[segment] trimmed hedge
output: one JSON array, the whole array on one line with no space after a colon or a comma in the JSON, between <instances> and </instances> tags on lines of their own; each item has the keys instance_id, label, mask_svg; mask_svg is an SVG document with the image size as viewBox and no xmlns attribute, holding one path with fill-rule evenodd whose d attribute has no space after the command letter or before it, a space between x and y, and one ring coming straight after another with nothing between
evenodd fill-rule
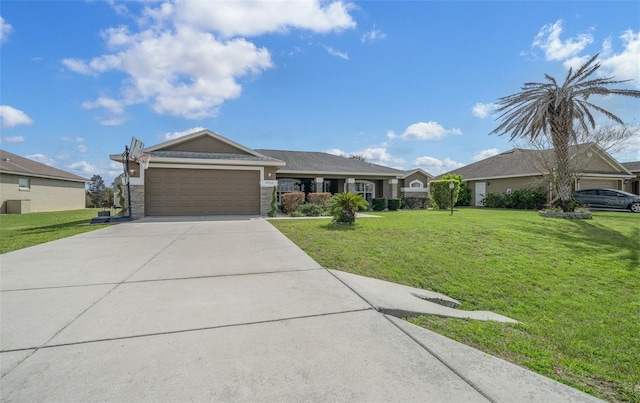
<instances>
[{"instance_id":1,"label":"trimmed hedge","mask_svg":"<svg viewBox=\"0 0 640 403\"><path fill-rule=\"evenodd\" d=\"M328 203L330 198L332 197L331 193L325 192L319 192L317 193L308 193L308 203L318 205L325 209L328 207Z\"/></svg>"},{"instance_id":2,"label":"trimmed hedge","mask_svg":"<svg viewBox=\"0 0 640 403\"><path fill-rule=\"evenodd\" d=\"M282 204L283 212L288 213L292 213L296 211L300 206L304 204L305 196L304 192L292 192L286 193L281 195L281 200Z\"/></svg>"},{"instance_id":3,"label":"trimmed hedge","mask_svg":"<svg viewBox=\"0 0 640 403\"><path fill-rule=\"evenodd\" d=\"M323 215L325 211L322 206L318 204L306 203L305 203L296 210L296 212L301 214L304 216L311 216L315 217Z\"/></svg>"},{"instance_id":4,"label":"trimmed hedge","mask_svg":"<svg viewBox=\"0 0 640 403\"><path fill-rule=\"evenodd\" d=\"M388 202L388 207L389 211L395 211L399 209L400 208L401 200L399 199L389 199Z\"/></svg>"},{"instance_id":5,"label":"trimmed hedge","mask_svg":"<svg viewBox=\"0 0 640 403\"><path fill-rule=\"evenodd\" d=\"M511 194L503 193L490 193L485 196L483 203L484 207L497 208L517 209L534 210L543 209L547 202L545 190L539 189L530 189L526 188L515 190Z\"/></svg>"},{"instance_id":6,"label":"trimmed hedge","mask_svg":"<svg viewBox=\"0 0 640 403\"><path fill-rule=\"evenodd\" d=\"M385 210L387 202L386 198L382 197L383 198L373 198L372 201L372 209L375 211L381 211Z\"/></svg>"},{"instance_id":7,"label":"trimmed hedge","mask_svg":"<svg viewBox=\"0 0 640 403\"><path fill-rule=\"evenodd\" d=\"M460 188L460 183L456 180L435 180L430 182L430 197L432 205L436 208L448 210L451 206L451 191L449 187L449 183L454 183L455 186L453 192L453 201L454 205L457 200Z\"/></svg>"},{"instance_id":8,"label":"trimmed hedge","mask_svg":"<svg viewBox=\"0 0 640 403\"><path fill-rule=\"evenodd\" d=\"M416 197L405 197L404 200L404 208L409 209L424 209L428 207L428 199L423 197L424 198Z\"/></svg>"},{"instance_id":9,"label":"trimmed hedge","mask_svg":"<svg viewBox=\"0 0 640 403\"><path fill-rule=\"evenodd\" d=\"M275 217L277 213L277 206L276 202L277 196L277 188L278 187L274 186L272 192L272 199L270 205L270 211L268 212L268 216L271 217Z\"/></svg>"}]
</instances>

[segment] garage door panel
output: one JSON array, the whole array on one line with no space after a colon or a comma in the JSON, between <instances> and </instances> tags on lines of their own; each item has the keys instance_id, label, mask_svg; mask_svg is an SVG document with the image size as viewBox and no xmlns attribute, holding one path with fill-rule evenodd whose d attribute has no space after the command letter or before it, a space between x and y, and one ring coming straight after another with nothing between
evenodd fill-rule
<instances>
[{"instance_id":1,"label":"garage door panel","mask_svg":"<svg viewBox=\"0 0 640 403\"><path fill-rule=\"evenodd\" d=\"M259 170L215 170L160 168L151 168L145 172L145 195L146 215L202 215L259 214Z\"/></svg>"}]
</instances>

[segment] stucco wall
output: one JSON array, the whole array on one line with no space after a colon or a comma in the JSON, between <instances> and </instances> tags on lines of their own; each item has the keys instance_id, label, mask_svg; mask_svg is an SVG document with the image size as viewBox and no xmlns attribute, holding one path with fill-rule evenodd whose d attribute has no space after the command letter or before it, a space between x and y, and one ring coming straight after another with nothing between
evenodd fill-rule
<instances>
[{"instance_id":1,"label":"stucco wall","mask_svg":"<svg viewBox=\"0 0 640 403\"><path fill-rule=\"evenodd\" d=\"M6 213L6 200L30 200L30 212L47 211L53 211L83 209L85 208L85 183L33 177L28 177L30 180L30 189L21 191L18 187L18 178L28 178L25 176L6 174L0 174L0 187L1 203L0 213Z\"/></svg>"},{"instance_id":2,"label":"stucco wall","mask_svg":"<svg viewBox=\"0 0 640 403\"><path fill-rule=\"evenodd\" d=\"M548 182L541 176L534 177L526 177L497 179L491 179L487 181L480 181L488 183L486 186L486 194L493 193L505 193L510 189L513 191L526 188L533 189L541 188L546 191L548 188ZM471 191L471 206L476 206L476 195L475 184L479 181L468 181L468 187Z\"/></svg>"}]
</instances>

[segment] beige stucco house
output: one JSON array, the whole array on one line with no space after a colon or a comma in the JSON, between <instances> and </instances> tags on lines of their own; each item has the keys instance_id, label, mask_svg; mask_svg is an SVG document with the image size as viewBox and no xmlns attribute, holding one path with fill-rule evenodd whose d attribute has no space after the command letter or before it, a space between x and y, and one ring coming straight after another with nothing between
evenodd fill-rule
<instances>
[{"instance_id":1,"label":"beige stucco house","mask_svg":"<svg viewBox=\"0 0 640 403\"><path fill-rule=\"evenodd\" d=\"M276 186L278 203L282 194L295 191L340 193L345 192L357 192L369 200L375 197L397 198L407 195L427 198L428 183L434 177L422 170L405 171L327 153L260 149L253 150L209 130L203 130L144 149L144 153L151 157L147 166L130 161L130 184L132 199L132 217L137 218L145 216L212 215L232 215L237 214L266 215L270 209L273 190ZM110 155L111 160L123 162L122 154Z\"/></svg>"},{"instance_id":2,"label":"beige stucco house","mask_svg":"<svg viewBox=\"0 0 640 403\"><path fill-rule=\"evenodd\" d=\"M631 173L634 177L629 179L625 181L625 185L624 190L640 196L640 161L635 161L633 162L627 162L620 164Z\"/></svg>"},{"instance_id":3,"label":"beige stucco house","mask_svg":"<svg viewBox=\"0 0 640 403\"><path fill-rule=\"evenodd\" d=\"M1 202L0 213L20 213L80 209L85 208L85 185L88 180L84 178L38 162L4 151L0 149L0 188Z\"/></svg>"},{"instance_id":4,"label":"beige stucco house","mask_svg":"<svg viewBox=\"0 0 640 403\"><path fill-rule=\"evenodd\" d=\"M551 175L553 150L536 150L516 148L454 170L448 173L462 175L471 191L471 206L481 206L485 195L489 193L509 193L514 190L527 188L534 189L540 189L552 196ZM601 148L594 144L585 144L571 148L571 164L577 173L574 178L573 190L596 188L606 188L623 190L626 182L634 178L633 174Z\"/></svg>"}]
</instances>

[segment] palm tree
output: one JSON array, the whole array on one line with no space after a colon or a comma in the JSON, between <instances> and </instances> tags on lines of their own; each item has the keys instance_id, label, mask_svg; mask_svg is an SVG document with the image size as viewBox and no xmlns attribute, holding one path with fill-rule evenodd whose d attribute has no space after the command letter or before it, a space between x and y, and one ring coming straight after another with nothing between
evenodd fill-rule
<instances>
[{"instance_id":1,"label":"palm tree","mask_svg":"<svg viewBox=\"0 0 640 403\"><path fill-rule=\"evenodd\" d=\"M556 193L556 197L551 201L552 205L566 211L572 203L571 189L572 175L570 164L569 145L577 140L576 130L588 131L597 127L591 111L599 112L620 125L625 123L614 114L588 101L591 95L622 95L640 98L640 91L624 89L610 89L609 86L625 82L630 80L616 81L613 77L601 78L590 78L600 67L597 54L574 72L570 68L564 83L560 87L554 77L545 74L546 83L525 83L520 92L499 99L497 111L502 113L498 118L503 121L491 134L510 134L511 139L524 138L534 141L542 136L550 136L554 151L554 169L553 176Z\"/></svg>"},{"instance_id":2,"label":"palm tree","mask_svg":"<svg viewBox=\"0 0 640 403\"><path fill-rule=\"evenodd\" d=\"M355 224L356 214L357 211L365 211L369 208L369 204L360 194L354 193L339 193L332 197L329 202L329 210L334 218L333 222L351 224Z\"/></svg>"}]
</instances>

